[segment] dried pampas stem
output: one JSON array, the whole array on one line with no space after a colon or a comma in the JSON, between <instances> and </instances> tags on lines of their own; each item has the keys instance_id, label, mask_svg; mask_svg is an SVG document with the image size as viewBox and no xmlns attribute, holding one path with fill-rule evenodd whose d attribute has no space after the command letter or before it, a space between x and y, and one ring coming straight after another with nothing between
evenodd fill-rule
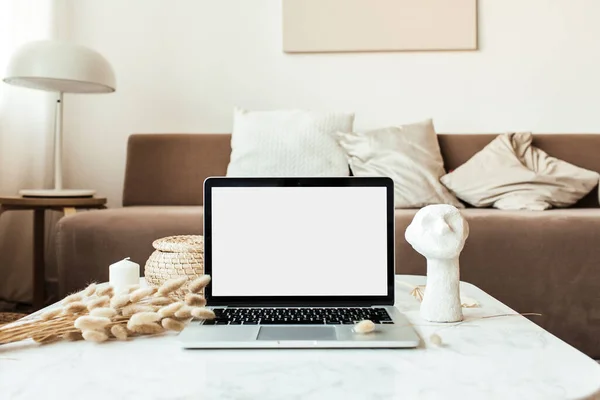
<instances>
[{"instance_id":1,"label":"dried pampas stem","mask_svg":"<svg viewBox=\"0 0 600 400\"><path fill-rule=\"evenodd\" d=\"M182 277L180 278L176 278L170 279L166 281L162 284L158 290L158 294L163 295L161 296L166 296L175 291L179 289L187 282L188 278L186 277Z\"/></svg>"},{"instance_id":2,"label":"dried pampas stem","mask_svg":"<svg viewBox=\"0 0 600 400\"><path fill-rule=\"evenodd\" d=\"M212 278L208 275L204 275L196 279L189 284L188 288L191 293L199 293L210 283L211 279Z\"/></svg>"},{"instance_id":3,"label":"dried pampas stem","mask_svg":"<svg viewBox=\"0 0 600 400\"><path fill-rule=\"evenodd\" d=\"M62 338L68 341L76 341L83 340L83 336L82 336L81 332L77 331L73 331L71 332L63 333Z\"/></svg>"},{"instance_id":4,"label":"dried pampas stem","mask_svg":"<svg viewBox=\"0 0 600 400\"><path fill-rule=\"evenodd\" d=\"M34 336L33 339L36 342L41 344L45 344L60 340L60 337L55 335L47 335L45 336Z\"/></svg>"}]
</instances>

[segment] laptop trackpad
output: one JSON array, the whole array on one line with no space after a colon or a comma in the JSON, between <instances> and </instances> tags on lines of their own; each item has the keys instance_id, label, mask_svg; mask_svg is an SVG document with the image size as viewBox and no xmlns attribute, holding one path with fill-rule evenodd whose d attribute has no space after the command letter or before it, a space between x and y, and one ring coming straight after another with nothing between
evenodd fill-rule
<instances>
[{"instance_id":1,"label":"laptop trackpad","mask_svg":"<svg viewBox=\"0 0 600 400\"><path fill-rule=\"evenodd\" d=\"M296 326L292 327L280 326L275 327L271 326L261 326L257 340L336 340L335 327L311 326Z\"/></svg>"}]
</instances>

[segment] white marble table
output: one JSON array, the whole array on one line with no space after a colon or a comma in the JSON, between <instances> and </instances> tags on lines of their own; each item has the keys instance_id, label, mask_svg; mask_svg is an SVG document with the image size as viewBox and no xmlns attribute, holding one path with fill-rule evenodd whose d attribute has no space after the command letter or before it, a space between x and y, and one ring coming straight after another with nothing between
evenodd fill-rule
<instances>
[{"instance_id":1,"label":"white marble table","mask_svg":"<svg viewBox=\"0 0 600 400\"><path fill-rule=\"evenodd\" d=\"M86 342L58 343L42 346L27 341L0 346L0 399L262 399L503 399L555 399L600 398L600 366L594 361L521 316L475 319L479 317L515 312L473 285L461 283L461 293L478 301L482 307L463 310L468 322L452 327L424 322L418 315L419 302L409 295L410 288L397 282L397 307L406 314L424 340L418 349L385 350L181 350L172 336L140 338L130 342L111 342L96 344ZM426 278L414 276L398 276L396 280L416 284L424 284ZM427 340L435 331L443 338L443 345L439 348Z\"/></svg>"}]
</instances>

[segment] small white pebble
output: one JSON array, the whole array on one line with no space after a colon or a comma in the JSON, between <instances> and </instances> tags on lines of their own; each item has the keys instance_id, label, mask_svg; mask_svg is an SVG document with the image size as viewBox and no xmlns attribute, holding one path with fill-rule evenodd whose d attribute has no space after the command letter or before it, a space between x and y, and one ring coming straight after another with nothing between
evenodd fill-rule
<instances>
[{"instance_id":1,"label":"small white pebble","mask_svg":"<svg viewBox=\"0 0 600 400\"><path fill-rule=\"evenodd\" d=\"M375 330L375 325L372 321L368 320L363 320L354 325L354 332L364 334L372 332Z\"/></svg>"},{"instance_id":2,"label":"small white pebble","mask_svg":"<svg viewBox=\"0 0 600 400\"><path fill-rule=\"evenodd\" d=\"M433 333L435 334L430 335L430 341L433 345L437 346L441 346L442 345L442 341L441 337L437 334Z\"/></svg>"}]
</instances>

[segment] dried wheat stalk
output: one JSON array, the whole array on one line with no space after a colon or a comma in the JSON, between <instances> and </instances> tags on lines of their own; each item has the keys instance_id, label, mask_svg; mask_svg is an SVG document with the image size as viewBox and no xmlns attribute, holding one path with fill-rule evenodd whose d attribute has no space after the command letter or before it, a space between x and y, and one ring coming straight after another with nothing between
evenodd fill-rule
<instances>
[{"instance_id":1,"label":"dried wheat stalk","mask_svg":"<svg viewBox=\"0 0 600 400\"><path fill-rule=\"evenodd\" d=\"M133 287L123 294L117 294L111 286L91 284L83 290L65 297L62 301L60 307L46 311L36 318L18 323L0 327L0 345L30 339L42 344L65 340L69 341L84 340L94 342L103 342L111 339L124 340L141 335L152 335L170 331L180 332L193 318L202 319L212 319L216 316L210 309L204 308L206 300L199 294L210 281L210 277L206 275L196 279L189 284L189 292L185 303L172 295L174 291L179 290L187 281L185 277L167 281L158 288L145 288Z\"/></svg>"}]
</instances>

